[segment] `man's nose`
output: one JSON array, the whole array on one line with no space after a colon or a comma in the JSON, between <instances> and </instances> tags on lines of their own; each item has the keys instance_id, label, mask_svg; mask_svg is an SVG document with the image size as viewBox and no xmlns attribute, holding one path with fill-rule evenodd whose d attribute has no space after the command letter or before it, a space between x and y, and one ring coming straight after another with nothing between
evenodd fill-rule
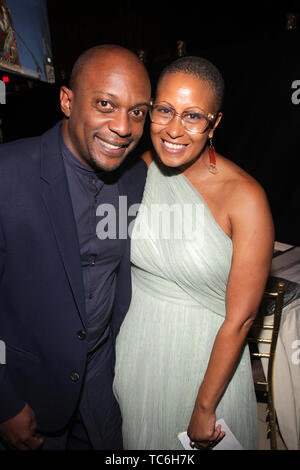
<instances>
[{"instance_id":1,"label":"man's nose","mask_svg":"<svg viewBox=\"0 0 300 470\"><path fill-rule=\"evenodd\" d=\"M117 133L119 136L124 137L131 135L131 124L130 119L128 115L127 110L120 110L115 113L113 118L110 122L110 123L109 127L111 131Z\"/></svg>"}]
</instances>

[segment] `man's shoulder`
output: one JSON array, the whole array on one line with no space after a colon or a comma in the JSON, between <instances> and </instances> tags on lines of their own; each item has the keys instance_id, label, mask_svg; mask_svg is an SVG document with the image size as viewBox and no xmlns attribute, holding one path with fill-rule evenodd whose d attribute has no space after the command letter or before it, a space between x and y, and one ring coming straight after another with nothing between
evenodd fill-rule
<instances>
[{"instance_id":1,"label":"man's shoulder","mask_svg":"<svg viewBox=\"0 0 300 470\"><path fill-rule=\"evenodd\" d=\"M33 148L37 145L41 138L41 136L37 136L33 137L21 138L20 139L5 143L1 144L0 147L0 156L1 160L4 158L9 157L9 159L16 155L22 154L28 150Z\"/></svg>"},{"instance_id":2,"label":"man's shoulder","mask_svg":"<svg viewBox=\"0 0 300 470\"><path fill-rule=\"evenodd\" d=\"M22 165L22 163L28 165L29 161L35 162L39 156L41 152L41 145L44 140L51 140L51 136L53 132L57 132L57 125L47 131L43 134L38 136L22 138L9 142L0 144L0 165L3 169L7 166L11 168L12 166L16 165Z\"/></svg>"},{"instance_id":3,"label":"man's shoulder","mask_svg":"<svg viewBox=\"0 0 300 470\"><path fill-rule=\"evenodd\" d=\"M140 202L142 198L144 188L146 180L147 174L147 166L145 162L139 157L129 160L120 170L120 188L122 188L122 192L128 196L132 201L132 203L136 202Z\"/></svg>"},{"instance_id":4,"label":"man's shoulder","mask_svg":"<svg viewBox=\"0 0 300 470\"><path fill-rule=\"evenodd\" d=\"M139 181L144 182L142 181L146 179L147 173L147 166L145 162L138 156L134 156L134 158L129 159L123 166L120 170L120 177L125 179L126 180L131 181L135 181L135 183L138 183Z\"/></svg>"}]
</instances>

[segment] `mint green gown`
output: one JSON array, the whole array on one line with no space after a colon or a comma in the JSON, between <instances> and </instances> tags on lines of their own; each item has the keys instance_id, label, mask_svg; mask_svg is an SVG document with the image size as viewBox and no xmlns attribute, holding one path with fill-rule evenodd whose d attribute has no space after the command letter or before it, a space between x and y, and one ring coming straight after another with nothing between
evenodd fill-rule
<instances>
[{"instance_id":1,"label":"mint green gown","mask_svg":"<svg viewBox=\"0 0 300 470\"><path fill-rule=\"evenodd\" d=\"M134 450L183 450L177 434L187 430L199 387L203 379L217 333L224 320L226 287L232 259L232 242L216 222L203 198L183 174L164 174L153 161L149 168L142 204L133 229L131 254L132 268L132 301L117 338L114 392L119 403L123 419L123 449ZM233 376L216 409L217 420L222 417L245 449L257 449L257 409L248 347L246 346ZM161 217L157 216L157 207L163 208Z\"/></svg>"}]
</instances>

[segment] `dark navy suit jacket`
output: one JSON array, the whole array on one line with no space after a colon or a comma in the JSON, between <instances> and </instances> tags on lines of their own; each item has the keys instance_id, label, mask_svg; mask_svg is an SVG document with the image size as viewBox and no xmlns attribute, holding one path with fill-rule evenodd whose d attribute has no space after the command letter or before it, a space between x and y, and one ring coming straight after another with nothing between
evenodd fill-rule
<instances>
[{"instance_id":1,"label":"dark navy suit jacket","mask_svg":"<svg viewBox=\"0 0 300 470\"><path fill-rule=\"evenodd\" d=\"M56 432L66 426L77 405L86 367L87 351L86 338L81 333L86 328L85 300L76 225L59 143L59 124L41 136L0 145L0 339L6 344L6 363L0 365L0 423L16 415L28 403L36 413L38 429L44 432ZM131 300L130 255L130 240L128 239L118 273L115 304L111 323L113 339L116 335ZM141 201L147 170L145 163L141 159L133 164L120 166L118 184L120 195L127 195L128 207ZM114 364L112 359L99 379L100 394L97 393L97 380L93 382L93 407L101 409L98 415L102 417L100 425L104 448L109 448L104 436L110 433L109 416L112 398L111 385Z\"/></svg>"}]
</instances>

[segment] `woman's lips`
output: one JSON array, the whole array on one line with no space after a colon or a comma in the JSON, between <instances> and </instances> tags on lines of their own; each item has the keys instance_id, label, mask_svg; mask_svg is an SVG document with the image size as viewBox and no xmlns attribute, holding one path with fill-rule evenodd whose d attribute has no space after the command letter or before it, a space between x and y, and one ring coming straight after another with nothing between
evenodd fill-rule
<instances>
[{"instance_id":1,"label":"woman's lips","mask_svg":"<svg viewBox=\"0 0 300 470\"><path fill-rule=\"evenodd\" d=\"M171 153L179 153L185 150L187 146L187 144L182 144L170 142L164 139L162 139L162 143L165 150Z\"/></svg>"}]
</instances>

